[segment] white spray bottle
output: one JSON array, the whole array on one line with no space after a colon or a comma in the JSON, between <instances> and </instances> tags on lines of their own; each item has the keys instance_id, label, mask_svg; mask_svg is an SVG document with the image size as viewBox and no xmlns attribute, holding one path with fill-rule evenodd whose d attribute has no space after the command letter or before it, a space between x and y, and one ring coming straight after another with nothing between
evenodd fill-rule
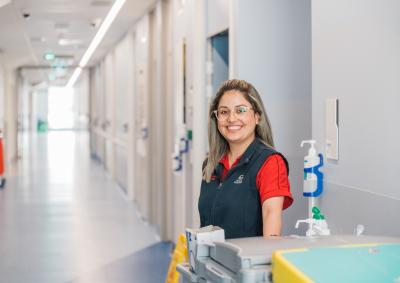
<instances>
[{"instance_id":1,"label":"white spray bottle","mask_svg":"<svg viewBox=\"0 0 400 283\"><path fill-rule=\"evenodd\" d=\"M321 153L317 155L315 147L316 140L306 140L301 142L301 148L306 143L310 144L310 148L308 152L304 159L304 173L303 196L308 198L308 212L309 218L305 220L300 220L295 224L297 229L300 223L304 222L310 224L307 232L307 236L320 235L329 235L330 233L324 216L319 217L319 210L317 206L317 197L320 196L323 191L323 173L319 170L323 165L323 157ZM318 211L318 214L315 214L315 211Z\"/></svg>"}]
</instances>

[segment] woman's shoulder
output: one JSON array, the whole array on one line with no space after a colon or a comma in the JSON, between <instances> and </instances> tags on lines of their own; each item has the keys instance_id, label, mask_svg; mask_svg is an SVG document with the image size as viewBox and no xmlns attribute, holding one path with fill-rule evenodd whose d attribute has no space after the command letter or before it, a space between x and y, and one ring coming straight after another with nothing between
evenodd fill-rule
<instances>
[{"instance_id":1,"label":"woman's shoulder","mask_svg":"<svg viewBox=\"0 0 400 283\"><path fill-rule=\"evenodd\" d=\"M270 161L275 161L280 164L286 167L288 173L289 171L289 164L285 156L280 152L274 148L270 146L267 145L261 141L259 141L258 146L258 150L261 155L262 159L264 160L263 165L264 165Z\"/></svg>"},{"instance_id":2,"label":"woman's shoulder","mask_svg":"<svg viewBox=\"0 0 400 283\"><path fill-rule=\"evenodd\" d=\"M275 151L275 153L268 156L265 161L264 163L264 167L267 163L274 164L276 164L277 168L281 168L285 167L288 176L289 172L289 164L287 160L283 154L279 152Z\"/></svg>"}]
</instances>

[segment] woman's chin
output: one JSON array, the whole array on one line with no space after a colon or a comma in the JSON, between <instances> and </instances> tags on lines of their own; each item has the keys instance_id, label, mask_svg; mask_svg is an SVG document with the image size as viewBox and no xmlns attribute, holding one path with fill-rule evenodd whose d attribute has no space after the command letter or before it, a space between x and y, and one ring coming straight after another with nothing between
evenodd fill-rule
<instances>
[{"instance_id":1,"label":"woman's chin","mask_svg":"<svg viewBox=\"0 0 400 283\"><path fill-rule=\"evenodd\" d=\"M232 135L228 135L225 137L228 142L231 143L237 143L241 142L242 138L240 135L234 135L230 134Z\"/></svg>"}]
</instances>

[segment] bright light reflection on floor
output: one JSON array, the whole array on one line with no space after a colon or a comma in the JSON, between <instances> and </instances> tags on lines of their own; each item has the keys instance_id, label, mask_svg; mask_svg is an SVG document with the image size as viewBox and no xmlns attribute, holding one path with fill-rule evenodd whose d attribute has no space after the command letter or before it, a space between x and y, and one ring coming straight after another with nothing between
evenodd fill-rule
<instances>
[{"instance_id":1,"label":"bright light reflection on floor","mask_svg":"<svg viewBox=\"0 0 400 283\"><path fill-rule=\"evenodd\" d=\"M73 182L74 176L74 168L76 165L75 155L76 143L75 134L72 132L49 132L47 138L47 142L48 146L47 149L47 153L48 163L50 171L50 181L54 182L69 183Z\"/></svg>"},{"instance_id":2,"label":"bright light reflection on floor","mask_svg":"<svg viewBox=\"0 0 400 283\"><path fill-rule=\"evenodd\" d=\"M74 126L74 114L73 110L74 104L74 92L72 88L56 87L50 87L48 93L48 107L49 111L48 116L49 128L54 129L72 129Z\"/></svg>"}]
</instances>

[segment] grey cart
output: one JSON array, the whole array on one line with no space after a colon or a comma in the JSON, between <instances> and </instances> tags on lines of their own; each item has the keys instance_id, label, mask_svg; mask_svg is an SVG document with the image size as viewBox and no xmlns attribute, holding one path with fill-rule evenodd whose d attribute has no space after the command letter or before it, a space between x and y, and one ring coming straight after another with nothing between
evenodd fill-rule
<instances>
[{"instance_id":1,"label":"grey cart","mask_svg":"<svg viewBox=\"0 0 400 283\"><path fill-rule=\"evenodd\" d=\"M271 272L271 263L272 253L277 250L302 248L323 247L357 244L384 243L400 243L400 238L366 236L345 235L318 237L308 237L292 236L276 238L264 238L260 237L236 239L228 240L224 242L216 242L197 246L198 253L194 271L189 264L183 264L176 266L181 275L181 283L190 283L199 282L206 283L260 283L273 282L273 275Z\"/></svg>"}]
</instances>

